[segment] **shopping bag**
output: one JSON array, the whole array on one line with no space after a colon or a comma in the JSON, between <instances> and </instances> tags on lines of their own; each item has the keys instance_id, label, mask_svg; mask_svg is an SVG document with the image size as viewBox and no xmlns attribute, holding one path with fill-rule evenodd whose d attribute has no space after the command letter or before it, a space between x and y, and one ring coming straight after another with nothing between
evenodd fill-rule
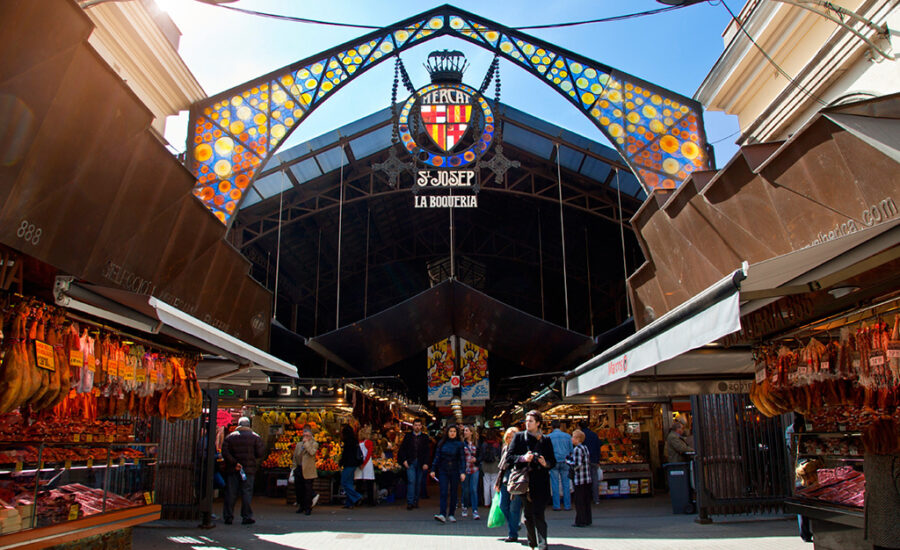
<instances>
[{"instance_id":1,"label":"shopping bag","mask_svg":"<svg viewBox=\"0 0 900 550\"><path fill-rule=\"evenodd\" d=\"M487 526L490 528L502 527L506 522L506 518L501 508L500 501L501 503L501 496L499 491L494 493L489 513Z\"/></svg>"}]
</instances>

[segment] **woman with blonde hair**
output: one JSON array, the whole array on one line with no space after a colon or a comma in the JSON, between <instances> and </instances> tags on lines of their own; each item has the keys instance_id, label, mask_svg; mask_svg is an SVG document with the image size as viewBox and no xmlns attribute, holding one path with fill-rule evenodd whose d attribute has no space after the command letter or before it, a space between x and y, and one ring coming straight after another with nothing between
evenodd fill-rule
<instances>
[{"instance_id":1,"label":"woman with blonde hair","mask_svg":"<svg viewBox=\"0 0 900 550\"><path fill-rule=\"evenodd\" d=\"M371 426L367 425L359 429L360 448L362 452L363 462L357 469L353 479L361 481L360 485L361 491L367 495L367 504L370 506L375 506L376 502L374 482L375 478L374 471L374 465L372 461L374 450L374 444L371 440Z\"/></svg>"},{"instance_id":2,"label":"woman with blonde hair","mask_svg":"<svg viewBox=\"0 0 900 550\"><path fill-rule=\"evenodd\" d=\"M508 527L508 537L503 541L508 542L517 542L521 515L522 503L520 495L510 495L507 489L507 484L513 463L507 459L507 455L510 444L515 436L520 431L515 427L510 427L504 432L503 439L503 445L500 458L498 465L499 474L494 486L495 491L499 491L501 495L501 509L507 519Z\"/></svg>"}]
</instances>

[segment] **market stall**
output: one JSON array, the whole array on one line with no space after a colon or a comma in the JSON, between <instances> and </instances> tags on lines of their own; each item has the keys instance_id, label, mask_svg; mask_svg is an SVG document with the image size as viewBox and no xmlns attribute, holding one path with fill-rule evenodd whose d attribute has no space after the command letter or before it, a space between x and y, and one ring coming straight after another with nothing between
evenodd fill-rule
<instances>
[{"instance_id":1,"label":"market stall","mask_svg":"<svg viewBox=\"0 0 900 550\"><path fill-rule=\"evenodd\" d=\"M750 396L757 409L767 417L792 412L798 415L790 441L797 481L793 497L787 501L786 510L810 518L816 546L824 548L838 541L843 548L869 548L870 544L863 540L865 492L866 488L865 465L868 454L897 454L900 434L900 305L900 299L893 297L874 306L821 321L799 333L767 342L756 349L758 371Z\"/></svg>"},{"instance_id":2,"label":"market stall","mask_svg":"<svg viewBox=\"0 0 900 550\"><path fill-rule=\"evenodd\" d=\"M663 426L664 416L670 408L666 403L589 403L566 403L553 406L543 413L550 420L560 420L570 433L580 421L587 421L591 430L595 432L600 440L600 468L603 473L603 479L600 483L599 491L601 498L614 498L653 495L662 461L660 452L664 437Z\"/></svg>"}]
</instances>

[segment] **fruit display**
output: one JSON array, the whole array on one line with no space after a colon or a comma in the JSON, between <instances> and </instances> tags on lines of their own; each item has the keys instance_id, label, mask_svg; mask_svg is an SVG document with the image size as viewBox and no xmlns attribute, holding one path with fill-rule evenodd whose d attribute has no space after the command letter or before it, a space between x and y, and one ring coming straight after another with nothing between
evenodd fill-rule
<instances>
[{"instance_id":1,"label":"fruit display","mask_svg":"<svg viewBox=\"0 0 900 550\"><path fill-rule=\"evenodd\" d=\"M395 460L391 458L373 458L373 464L375 469L382 472L397 472L401 469L399 464Z\"/></svg>"},{"instance_id":2,"label":"fruit display","mask_svg":"<svg viewBox=\"0 0 900 550\"><path fill-rule=\"evenodd\" d=\"M289 468L292 466L293 458L293 450L273 450L262 463L262 468Z\"/></svg>"},{"instance_id":3,"label":"fruit display","mask_svg":"<svg viewBox=\"0 0 900 550\"><path fill-rule=\"evenodd\" d=\"M329 410L292 412L282 411L264 411L260 416L265 423L274 426L282 426L282 432L275 436L271 451L261 465L265 468L290 468L293 463L293 453L297 444L302 441L304 427L313 429L314 437L319 446L316 456L316 467L319 472L332 472L340 470L338 463L342 450L342 445L329 430L329 426L336 430L339 425L339 417Z\"/></svg>"},{"instance_id":4,"label":"fruit display","mask_svg":"<svg viewBox=\"0 0 900 550\"><path fill-rule=\"evenodd\" d=\"M600 462L603 464L633 464L646 462L646 460L641 454L641 448L639 444L633 442L631 438L625 436L616 428L596 430L601 444L601 458Z\"/></svg>"}]
</instances>

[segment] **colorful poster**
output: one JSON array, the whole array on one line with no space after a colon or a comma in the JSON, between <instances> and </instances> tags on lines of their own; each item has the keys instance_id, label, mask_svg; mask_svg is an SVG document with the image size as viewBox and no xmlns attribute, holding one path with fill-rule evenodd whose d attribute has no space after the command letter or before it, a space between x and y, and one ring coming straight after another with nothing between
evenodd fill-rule
<instances>
[{"instance_id":1,"label":"colorful poster","mask_svg":"<svg viewBox=\"0 0 900 550\"><path fill-rule=\"evenodd\" d=\"M461 338L462 376L462 402L484 401L490 398L490 391L488 371L488 350Z\"/></svg>"},{"instance_id":2,"label":"colorful poster","mask_svg":"<svg viewBox=\"0 0 900 550\"><path fill-rule=\"evenodd\" d=\"M451 401L453 394L451 383L451 378L454 372L454 352L451 337L428 347L428 401L445 402Z\"/></svg>"}]
</instances>

